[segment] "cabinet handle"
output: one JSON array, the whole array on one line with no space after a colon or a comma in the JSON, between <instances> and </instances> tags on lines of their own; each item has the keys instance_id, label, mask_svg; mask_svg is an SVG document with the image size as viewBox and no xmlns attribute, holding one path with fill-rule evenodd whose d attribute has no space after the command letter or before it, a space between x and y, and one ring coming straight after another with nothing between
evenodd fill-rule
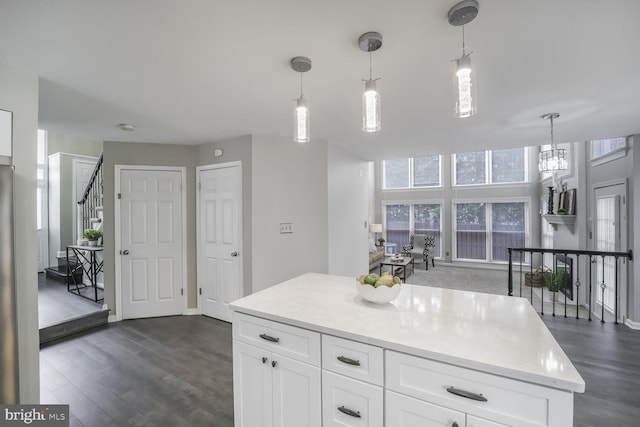
<instances>
[{"instance_id":1,"label":"cabinet handle","mask_svg":"<svg viewBox=\"0 0 640 427\"><path fill-rule=\"evenodd\" d=\"M262 363L265 364L267 362L268 358L266 357L262 357Z\"/></svg>"},{"instance_id":2,"label":"cabinet handle","mask_svg":"<svg viewBox=\"0 0 640 427\"><path fill-rule=\"evenodd\" d=\"M274 369L277 365L277 361L272 361L272 362L271 364Z\"/></svg>"},{"instance_id":3,"label":"cabinet handle","mask_svg":"<svg viewBox=\"0 0 640 427\"><path fill-rule=\"evenodd\" d=\"M487 402L488 400L481 394L479 394L456 388L452 386L446 389L449 393L466 398L482 402Z\"/></svg>"},{"instance_id":4,"label":"cabinet handle","mask_svg":"<svg viewBox=\"0 0 640 427\"><path fill-rule=\"evenodd\" d=\"M341 412L347 415L357 418L361 418L360 412L358 410L357 412L343 406L341 406L337 409Z\"/></svg>"},{"instance_id":5,"label":"cabinet handle","mask_svg":"<svg viewBox=\"0 0 640 427\"><path fill-rule=\"evenodd\" d=\"M279 338L270 336L266 334L262 334L258 335L263 339L269 341L277 343L279 342Z\"/></svg>"},{"instance_id":6,"label":"cabinet handle","mask_svg":"<svg viewBox=\"0 0 640 427\"><path fill-rule=\"evenodd\" d=\"M347 364L356 366L360 366L360 364L359 360L355 360L344 356L340 356L336 359L342 362Z\"/></svg>"}]
</instances>

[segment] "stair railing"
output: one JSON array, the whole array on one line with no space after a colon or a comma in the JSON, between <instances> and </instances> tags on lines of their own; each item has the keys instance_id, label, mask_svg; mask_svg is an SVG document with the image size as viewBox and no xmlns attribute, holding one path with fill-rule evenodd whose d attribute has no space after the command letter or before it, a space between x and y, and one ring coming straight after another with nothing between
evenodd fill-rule
<instances>
[{"instance_id":1,"label":"stair railing","mask_svg":"<svg viewBox=\"0 0 640 427\"><path fill-rule=\"evenodd\" d=\"M99 159L98 159L88 183L83 194L82 199L77 202L78 208L78 236L82 236L84 229L93 228L92 218L98 218L98 208L102 208L103 198L103 175L102 171L103 155L101 152Z\"/></svg>"}]
</instances>

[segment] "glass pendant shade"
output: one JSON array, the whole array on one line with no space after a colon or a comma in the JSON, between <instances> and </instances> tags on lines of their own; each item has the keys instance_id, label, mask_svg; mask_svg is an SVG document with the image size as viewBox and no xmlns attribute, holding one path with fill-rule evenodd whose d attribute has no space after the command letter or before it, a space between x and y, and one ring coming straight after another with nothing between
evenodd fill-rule
<instances>
[{"instance_id":1,"label":"glass pendant shade","mask_svg":"<svg viewBox=\"0 0 640 427\"><path fill-rule=\"evenodd\" d=\"M459 118L463 118L472 116L476 114L477 109L475 89L475 73L473 73L471 66L470 55L464 55L456 61L456 71L454 80L455 102L455 110L454 115Z\"/></svg>"},{"instance_id":2,"label":"glass pendant shade","mask_svg":"<svg viewBox=\"0 0 640 427\"><path fill-rule=\"evenodd\" d=\"M310 133L309 112L306 99L302 96L296 100L296 107L294 113L294 141L301 143L310 142Z\"/></svg>"},{"instance_id":3,"label":"glass pendant shade","mask_svg":"<svg viewBox=\"0 0 640 427\"><path fill-rule=\"evenodd\" d=\"M363 131L368 132L375 132L381 130L380 100L380 95L376 88L376 81L371 79L365 82L365 88L362 99L363 101Z\"/></svg>"},{"instance_id":4,"label":"glass pendant shade","mask_svg":"<svg viewBox=\"0 0 640 427\"><path fill-rule=\"evenodd\" d=\"M568 168L567 154L565 149L552 149L548 150L542 151L539 154L539 172L553 172L561 170L567 170Z\"/></svg>"}]
</instances>

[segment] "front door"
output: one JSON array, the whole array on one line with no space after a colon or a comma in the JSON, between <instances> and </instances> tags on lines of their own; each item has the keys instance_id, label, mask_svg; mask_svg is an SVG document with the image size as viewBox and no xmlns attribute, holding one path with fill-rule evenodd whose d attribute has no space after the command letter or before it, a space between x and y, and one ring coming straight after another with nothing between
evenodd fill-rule
<instances>
[{"instance_id":1,"label":"front door","mask_svg":"<svg viewBox=\"0 0 640 427\"><path fill-rule=\"evenodd\" d=\"M627 220L626 207L626 184L609 185L595 188L595 207L594 250L611 252L626 251ZM614 257L594 257L593 284L594 294L593 299L595 304L594 313L600 318L604 312L604 317L611 321L617 301L619 320L624 320L625 313L627 286L627 277L626 272L627 266L626 259L621 258L618 264L617 278L618 282L618 291L616 296L615 284L616 280L616 261Z\"/></svg>"},{"instance_id":2,"label":"front door","mask_svg":"<svg viewBox=\"0 0 640 427\"><path fill-rule=\"evenodd\" d=\"M175 315L183 313L183 273L183 217L182 174L181 170L137 169L119 169L119 215L120 243L117 256L120 264L121 313L123 319Z\"/></svg>"},{"instance_id":3,"label":"front door","mask_svg":"<svg viewBox=\"0 0 640 427\"><path fill-rule=\"evenodd\" d=\"M197 234L198 243L197 264L198 284L202 314L231 322L231 313L228 304L241 296L241 271L242 267L241 236L242 213L241 208L241 182L240 165L236 163L198 168L197 177L198 181Z\"/></svg>"}]
</instances>

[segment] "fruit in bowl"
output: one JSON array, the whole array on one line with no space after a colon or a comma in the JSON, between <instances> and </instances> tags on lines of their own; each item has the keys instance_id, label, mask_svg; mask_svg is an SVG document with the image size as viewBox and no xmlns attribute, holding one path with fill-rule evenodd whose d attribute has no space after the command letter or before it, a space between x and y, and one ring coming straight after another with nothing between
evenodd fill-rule
<instances>
[{"instance_id":1,"label":"fruit in bowl","mask_svg":"<svg viewBox=\"0 0 640 427\"><path fill-rule=\"evenodd\" d=\"M399 276L392 276L390 273L386 272L381 275L374 274L362 275L356 279L357 283L356 284L358 292L363 299L375 303L381 304L386 303L396 298L399 295L401 284Z\"/></svg>"}]
</instances>

